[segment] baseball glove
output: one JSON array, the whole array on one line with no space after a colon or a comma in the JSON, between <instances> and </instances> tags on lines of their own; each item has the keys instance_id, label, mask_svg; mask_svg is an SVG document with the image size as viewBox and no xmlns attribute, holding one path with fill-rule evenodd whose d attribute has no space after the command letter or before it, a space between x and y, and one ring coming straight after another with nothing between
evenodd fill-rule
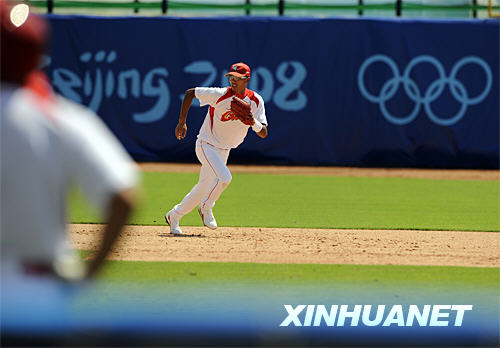
<instances>
[{"instance_id":1,"label":"baseball glove","mask_svg":"<svg viewBox=\"0 0 500 348\"><path fill-rule=\"evenodd\" d=\"M251 126L255 123L251 110L250 104L237 97L233 97L232 101L231 102L231 109L234 115L243 123Z\"/></svg>"}]
</instances>

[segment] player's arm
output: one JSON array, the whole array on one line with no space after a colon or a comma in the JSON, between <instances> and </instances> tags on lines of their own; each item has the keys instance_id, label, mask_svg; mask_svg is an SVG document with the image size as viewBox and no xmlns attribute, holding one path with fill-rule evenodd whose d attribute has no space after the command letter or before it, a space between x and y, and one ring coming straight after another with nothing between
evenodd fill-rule
<instances>
[{"instance_id":1,"label":"player's arm","mask_svg":"<svg viewBox=\"0 0 500 348\"><path fill-rule=\"evenodd\" d=\"M195 96L195 88L190 89L186 90L182 104L178 123L175 130L175 135L178 140L184 139L186 135L187 131L186 119L189 110L192 104L192 102Z\"/></svg>"},{"instance_id":2,"label":"player's arm","mask_svg":"<svg viewBox=\"0 0 500 348\"><path fill-rule=\"evenodd\" d=\"M265 111L264 102L260 96L257 97L260 101L257 108L256 112L253 116L255 123L252 127L253 129L259 137L263 139L267 137L268 133L267 124L267 118L265 114Z\"/></svg>"},{"instance_id":3,"label":"player's arm","mask_svg":"<svg viewBox=\"0 0 500 348\"><path fill-rule=\"evenodd\" d=\"M134 189L128 189L114 194L110 199L106 211L106 220L108 223L105 228L104 234L99 248L96 253L94 258L90 261L88 265L86 277L90 278L94 276L96 272L100 269L115 242L119 236L121 231L125 224L132 210L135 199Z\"/></svg>"},{"instance_id":4,"label":"player's arm","mask_svg":"<svg viewBox=\"0 0 500 348\"><path fill-rule=\"evenodd\" d=\"M97 115L81 106L68 101L62 98L58 98L61 115L66 116L60 118L61 140L64 144L62 153L69 183L79 187L89 203L100 212L108 224L105 229L97 250L87 265L85 276L89 279L98 272L117 239L132 209L134 201L134 194L140 183L140 170L116 138Z\"/></svg>"}]
</instances>

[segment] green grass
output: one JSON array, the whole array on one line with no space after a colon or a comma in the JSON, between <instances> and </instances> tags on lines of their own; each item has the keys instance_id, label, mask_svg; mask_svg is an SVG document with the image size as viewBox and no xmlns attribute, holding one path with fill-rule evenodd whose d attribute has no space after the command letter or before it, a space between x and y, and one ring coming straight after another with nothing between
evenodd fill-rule
<instances>
[{"instance_id":1,"label":"green grass","mask_svg":"<svg viewBox=\"0 0 500 348\"><path fill-rule=\"evenodd\" d=\"M301 228L335 228L445 230L500 231L499 181L472 181L393 178L374 178L245 174L235 174L232 181L213 209L220 226L290 227ZM163 215L174 205L179 202L197 181L199 174L165 173L144 173L142 199L129 223L143 225L165 225ZM77 195L72 195L70 212L71 221L77 223L94 223L100 221ZM182 225L199 226L201 222L195 210L182 219Z\"/></svg>"},{"instance_id":2,"label":"green grass","mask_svg":"<svg viewBox=\"0 0 500 348\"><path fill-rule=\"evenodd\" d=\"M128 261L110 261L100 276L103 279L117 281L138 281L144 283L170 282L175 283L202 283L209 282L220 283L231 282L246 283L275 282L289 284L315 284L332 285L341 282L354 285L383 283L387 285L400 284L425 285L431 288L443 286L453 287L465 283L478 288L492 287L497 288L500 284L500 273L498 268L490 268L435 266L405 266L391 265L387 266L365 265L294 264L266 264L244 263L210 262L150 262Z\"/></svg>"},{"instance_id":3,"label":"green grass","mask_svg":"<svg viewBox=\"0 0 500 348\"><path fill-rule=\"evenodd\" d=\"M444 230L500 231L499 182L389 178L371 178L235 174L232 182L214 208L219 224L225 226L297 227L308 228L427 229ZM110 261L100 275L100 279L123 284L128 288L142 294L143 287L158 284L171 290L178 286L193 289L207 289L213 284L219 287L223 284L237 292L258 284L277 289L292 289L301 296L315 286L319 289L342 289L349 293L355 288L367 295L379 290L384 294L419 296L433 291L446 297L453 290L471 298L482 298L488 303L495 303L500 282L499 268L482 268L429 266L290 264ZM198 174L166 173L144 173L142 197L130 224L164 225L163 215L175 204L179 202L197 181ZM76 193L71 198L71 222L92 223L100 221ZM201 226L201 222L195 210L182 219L183 225ZM102 296L112 296L114 289L105 287Z\"/></svg>"},{"instance_id":4,"label":"green grass","mask_svg":"<svg viewBox=\"0 0 500 348\"><path fill-rule=\"evenodd\" d=\"M116 297L116 286L130 294L128 299L159 296L163 299L167 292L171 296L181 296L189 293L196 298L199 294L218 296L250 296L250 301L256 301L251 296L258 296L260 302L272 298L281 300L294 298L300 302L312 297L322 298L326 301L378 301L414 302L432 299L435 303L454 301L473 302L477 306L498 312L498 291L500 284L500 273L498 268L446 267L442 266L344 265L225 263L180 262L150 262L110 261L99 277L101 282L108 285L103 287L98 297L103 299Z\"/></svg>"},{"instance_id":5,"label":"green grass","mask_svg":"<svg viewBox=\"0 0 500 348\"><path fill-rule=\"evenodd\" d=\"M179 313L196 315L201 309L209 319L214 314L245 315L239 312L242 306L250 308L250 313L257 313L273 327L283 320L283 304L388 304L474 304L474 316L482 320L486 318L498 318L499 309L498 290L500 282L499 268L396 266L325 265L175 262L148 262L110 261L99 275L99 281L75 304L80 308L103 315L103 309L108 308L126 314L133 308L151 316L157 316L161 320L167 320Z\"/></svg>"},{"instance_id":6,"label":"green grass","mask_svg":"<svg viewBox=\"0 0 500 348\"><path fill-rule=\"evenodd\" d=\"M472 288L493 289L497 292L500 285L500 269L491 267L420 266L388 265L310 264L279 264L224 262L156 262L134 261L108 261L104 269L99 275L100 280L115 281L131 285L135 283L148 284L159 284L157 283L200 285L211 283L221 284L226 283L253 284L265 283L283 285L293 285L320 284L324 286L330 286L340 284L365 288L374 286L423 287L436 290L468 287ZM83 259L93 252L86 250L79 251Z\"/></svg>"}]
</instances>

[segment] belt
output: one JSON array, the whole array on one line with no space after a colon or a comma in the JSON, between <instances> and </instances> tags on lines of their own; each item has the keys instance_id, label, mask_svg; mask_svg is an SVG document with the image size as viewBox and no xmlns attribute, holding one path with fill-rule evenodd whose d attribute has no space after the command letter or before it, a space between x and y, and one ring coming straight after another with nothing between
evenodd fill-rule
<instances>
[{"instance_id":1,"label":"belt","mask_svg":"<svg viewBox=\"0 0 500 348\"><path fill-rule=\"evenodd\" d=\"M199 141L207 144L211 146L220 150L227 151L231 150L232 149L227 149L216 146L200 138L198 138Z\"/></svg>"},{"instance_id":2,"label":"belt","mask_svg":"<svg viewBox=\"0 0 500 348\"><path fill-rule=\"evenodd\" d=\"M42 276L52 276L56 275L56 274L53 268L50 264L44 262L28 261L24 261L21 263L23 272L27 275Z\"/></svg>"}]
</instances>

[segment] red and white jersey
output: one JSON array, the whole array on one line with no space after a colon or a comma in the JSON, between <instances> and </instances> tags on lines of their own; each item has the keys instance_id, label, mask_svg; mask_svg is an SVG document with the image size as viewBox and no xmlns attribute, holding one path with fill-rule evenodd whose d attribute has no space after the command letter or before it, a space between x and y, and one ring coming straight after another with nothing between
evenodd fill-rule
<instances>
[{"instance_id":1,"label":"red and white jersey","mask_svg":"<svg viewBox=\"0 0 500 348\"><path fill-rule=\"evenodd\" d=\"M242 123L233 113L230 109L230 104L233 96L237 96L250 104L252 113L255 119L267 126L264 102L261 96L255 92L248 89L247 88L244 95L237 95L232 91L231 87L224 88L204 87L197 87L195 90L195 95L199 100L201 106L210 105L207 114L199 133L198 138L216 147L223 149L228 149L235 148L242 143L248 131L249 126Z\"/></svg>"}]
</instances>

